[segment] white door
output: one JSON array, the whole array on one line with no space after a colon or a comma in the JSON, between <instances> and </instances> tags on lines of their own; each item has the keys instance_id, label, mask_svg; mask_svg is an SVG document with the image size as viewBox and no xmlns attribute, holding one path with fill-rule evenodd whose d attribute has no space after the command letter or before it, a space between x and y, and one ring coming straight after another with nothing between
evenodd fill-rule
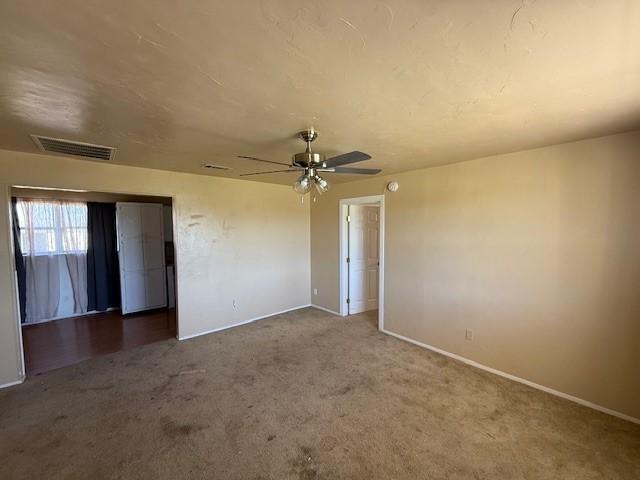
<instances>
[{"instance_id":1,"label":"white door","mask_svg":"<svg viewBox=\"0 0 640 480\"><path fill-rule=\"evenodd\" d=\"M164 252L163 223L163 210L161 204L154 204L119 202L117 206L118 244L120 271L122 308L124 314L166 306L166 286Z\"/></svg>"},{"instance_id":2,"label":"white door","mask_svg":"<svg viewBox=\"0 0 640 480\"><path fill-rule=\"evenodd\" d=\"M379 262L379 207L373 206L349 205L348 239L349 245L348 263L349 281L349 315L378 308Z\"/></svg>"}]
</instances>

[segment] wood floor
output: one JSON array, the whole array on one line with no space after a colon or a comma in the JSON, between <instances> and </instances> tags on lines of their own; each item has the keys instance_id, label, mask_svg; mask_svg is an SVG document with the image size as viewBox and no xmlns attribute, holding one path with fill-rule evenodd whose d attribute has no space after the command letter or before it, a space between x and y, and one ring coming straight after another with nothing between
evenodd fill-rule
<instances>
[{"instance_id":1,"label":"wood floor","mask_svg":"<svg viewBox=\"0 0 640 480\"><path fill-rule=\"evenodd\" d=\"M76 363L86 359L176 337L175 309L163 309L124 316L118 311L95 314L58 320L40 324L23 326L23 338L26 372L28 376L40 373Z\"/></svg>"}]
</instances>

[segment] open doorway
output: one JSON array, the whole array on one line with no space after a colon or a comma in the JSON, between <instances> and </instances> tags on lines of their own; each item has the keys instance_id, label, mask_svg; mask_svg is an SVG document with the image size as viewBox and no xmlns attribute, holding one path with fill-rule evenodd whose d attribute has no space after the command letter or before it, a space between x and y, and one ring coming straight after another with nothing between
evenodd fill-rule
<instances>
[{"instance_id":1,"label":"open doorway","mask_svg":"<svg viewBox=\"0 0 640 480\"><path fill-rule=\"evenodd\" d=\"M384 256L384 195L344 199L340 201L340 312L343 316L359 314L372 318L378 329L383 329Z\"/></svg>"},{"instance_id":2,"label":"open doorway","mask_svg":"<svg viewBox=\"0 0 640 480\"><path fill-rule=\"evenodd\" d=\"M10 192L15 260L25 372L29 376L72 364L97 356L175 337L177 329L175 290L175 259L173 237L173 200L168 197L21 187L12 187Z\"/></svg>"}]
</instances>

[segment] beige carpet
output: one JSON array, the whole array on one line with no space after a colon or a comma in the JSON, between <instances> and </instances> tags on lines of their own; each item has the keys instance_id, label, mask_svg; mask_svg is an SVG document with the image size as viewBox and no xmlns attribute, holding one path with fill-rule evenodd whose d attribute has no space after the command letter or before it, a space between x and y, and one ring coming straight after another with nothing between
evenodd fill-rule
<instances>
[{"instance_id":1,"label":"beige carpet","mask_svg":"<svg viewBox=\"0 0 640 480\"><path fill-rule=\"evenodd\" d=\"M342 319L314 309L304 309L227 331L182 342L167 341L99 358L32 378L26 384L0 392L0 478L5 479L439 479L640 479L640 426L625 422L478 370L377 332L369 314Z\"/></svg>"}]
</instances>

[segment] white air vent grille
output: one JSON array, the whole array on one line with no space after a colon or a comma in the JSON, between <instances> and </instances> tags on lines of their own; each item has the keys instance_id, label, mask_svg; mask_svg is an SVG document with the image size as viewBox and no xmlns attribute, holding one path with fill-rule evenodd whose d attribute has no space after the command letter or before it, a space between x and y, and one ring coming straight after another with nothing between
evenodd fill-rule
<instances>
[{"instance_id":1,"label":"white air vent grille","mask_svg":"<svg viewBox=\"0 0 640 480\"><path fill-rule=\"evenodd\" d=\"M66 155L71 155L102 160L111 160L114 158L116 149L115 148L91 144L35 135L30 135L36 144L42 151L50 153L56 153Z\"/></svg>"}]
</instances>

